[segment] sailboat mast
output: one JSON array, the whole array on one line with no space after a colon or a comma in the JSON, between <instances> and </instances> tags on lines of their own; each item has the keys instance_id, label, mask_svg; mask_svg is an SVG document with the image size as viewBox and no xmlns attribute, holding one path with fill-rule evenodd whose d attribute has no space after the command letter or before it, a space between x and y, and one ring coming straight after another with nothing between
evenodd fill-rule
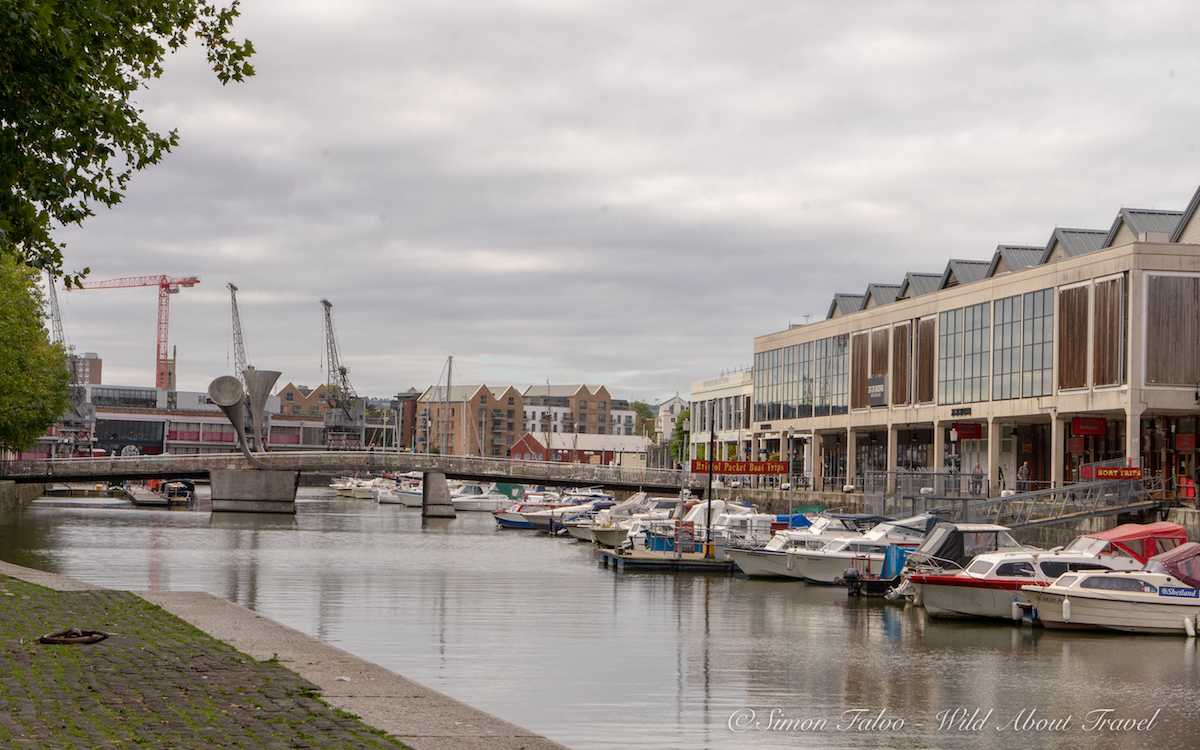
<instances>
[{"instance_id":1,"label":"sailboat mast","mask_svg":"<svg viewBox=\"0 0 1200 750\"><path fill-rule=\"evenodd\" d=\"M448 455L449 449L448 436L451 423L450 408L450 392L452 381L453 355L448 356L447 371L446 390L444 396L444 414L446 422L446 428L443 432L442 439L442 455Z\"/></svg>"}]
</instances>

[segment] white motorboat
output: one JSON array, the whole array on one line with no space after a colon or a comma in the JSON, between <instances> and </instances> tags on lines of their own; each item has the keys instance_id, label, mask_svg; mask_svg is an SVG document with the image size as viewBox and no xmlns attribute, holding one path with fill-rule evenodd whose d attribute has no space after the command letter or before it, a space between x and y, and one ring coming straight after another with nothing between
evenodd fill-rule
<instances>
[{"instance_id":1,"label":"white motorboat","mask_svg":"<svg viewBox=\"0 0 1200 750\"><path fill-rule=\"evenodd\" d=\"M787 558L783 554L791 549L818 549L834 538L857 537L887 519L877 515L824 513L814 518L808 527L779 530L765 546L751 548L732 547L726 550L726 554L744 574L754 577L790 577L787 571Z\"/></svg>"},{"instance_id":2,"label":"white motorboat","mask_svg":"<svg viewBox=\"0 0 1200 750\"><path fill-rule=\"evenodd\" d=\"M1190 542L1153 557L1141 571L1085 572L1066 573L1047 586L1025 586L1021 590L1029 599L1036 620L1048 628L1071 628L1109 630L1136 633L1196 635L1200 605L1200 544Z\"/></svg>"},{"instance_id":3,"label":"white motorboat","mask_svg":"<svg viewBox=\"0 0 1200 750\"><path fill-rule=\"evenodd\" d=\"M1032 549L1001 551L977 555L963 570L918 570L909 575L910 584L920 588L920 601L932 617L975 617L1018 620L1029 601L1021 591L1024 586L1046 586L1067 572L1141 569L1153 555L1175 547L1186 541L1186 530L1177 524L1161 522L1150 524L1126 524L1107 531L1081 536L1063 548L1047 551Z\"/></svg>"},{"instance_id":4,"label":"white motorboat","mask_svg":"<svg viewBox=\"0 0 1200 750\"><path fill-rule=\"evenodd\" d=\"M927 535L938 523L938 517L932 514L922 514L910 518L880 523L859 537L845 537L832 539L818 549L791 548L785 552L785 575L812 583L831 585L837 582L849 567L870 575L882 567L887 548L891 545L915 549L922 543Z\"/></svg>"},{"instance_id":5,"label":"white motorboat","mask_svg":"<svg viewBox=\"0 0 1200 750\"><path fill-rule=\"evenodd\" d=\"M477 483L465 483L449 498L456 512L486 512L493 513L511 506L514 502L512 498L502 493L495 491L494 486L485 487Z\"/></svg>"},{"instance_id":6,"label":"white motorboat","mask_svg":"<svg viewBox=\"0 0 1200 750\"><path fill-rule=\"evenodd\" d=\"M423 494L421 482L404 481L399 483L393 488L380 493L378 501L382 504L397 504L409 507L423 507Z\"/></svg>"},{"instance_id":7,"label":"white motorboat","mask_svg":"<svg viewBox=\"0 0 1200 750\"><path fill-rule=\"evenodd\" d=\"M343 496L351 496L353 490L357 484L357 480L351 477L339 477L330 482L329 488L336 491L336 494Z\"/></svg>"}]
</instances>

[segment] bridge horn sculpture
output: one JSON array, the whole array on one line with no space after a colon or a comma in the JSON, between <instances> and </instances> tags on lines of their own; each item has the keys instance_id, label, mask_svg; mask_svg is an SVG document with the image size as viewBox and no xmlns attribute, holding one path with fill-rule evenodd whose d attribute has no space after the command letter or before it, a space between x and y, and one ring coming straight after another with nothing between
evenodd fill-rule
<instances>
[{"instance_id":1,"label":"bridge horn sculpture","mask_svg":"<svg viewBox=\"0 0 1200 750\"><path fill-rule=\"evenodd\" d=\"M256 453L266 452L263 440L266 402L275 383L280 375L279 371L260 371L248 366L243 373L247 386L245 391L240 380L228 375L215 378L208 387L209 398L220 407L235 430L243 454L253 468L247 469L214 469L210 471L213 511L269 512L294 514L298 472L263 469L255 455L251 453L245 427L247 396Z\"/></svg>"}]
</instances>

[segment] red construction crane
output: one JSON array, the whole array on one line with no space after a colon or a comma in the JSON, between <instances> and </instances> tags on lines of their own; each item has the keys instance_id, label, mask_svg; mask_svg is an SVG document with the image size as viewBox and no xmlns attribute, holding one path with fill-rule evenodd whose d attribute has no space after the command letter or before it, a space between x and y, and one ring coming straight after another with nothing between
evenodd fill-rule
<instances>
[{"instance_id":1,"label":"red construction crane","mask_svg":"<svg viewBox=\"0 0 1200 750\"><path fill-rule=\"evenodd\" d=\"M156 345L156 389L170 389L170 364L168 342L169 308L169 295L178 293L182 287L193 287L199 283L199 279L195 277L176 278L165 275L126 277L100 281L84 281L76 288L87 289L120 288L157 286L159 291Z\"/></svg>"}]
</instances>

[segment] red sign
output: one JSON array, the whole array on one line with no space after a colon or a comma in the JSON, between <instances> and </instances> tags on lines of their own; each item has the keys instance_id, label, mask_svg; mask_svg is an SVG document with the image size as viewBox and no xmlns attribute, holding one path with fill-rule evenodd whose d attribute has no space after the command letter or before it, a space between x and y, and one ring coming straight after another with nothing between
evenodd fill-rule
<instances>
[{"instance_id":1,"label":"red sign","mask_svg":"<svg viewBox=\"0 0 1200 750\"><path fill-rule=\"evenodd\" d=\"M1196 448L1196 434L1185 434L1181 433L1175 435L1175 450L1179 452L1193 452Z\"/></svg>"},{"instance_id":2,"label":"red sign","mask_svg":"<svg viewBox=\"0 0 1200 750\"><path fill-rule=\"evenodd\" d=\"M1095 472L1095 478L1099 480L1111 479L1126 480L1141 480L1143 477L1141 467L1096 467Z\"/></svg>"},{"instance_id":3,"label":"red sign","mask_svg":"<svg viewBox=\"0 0 1200 750\"><path fill-rule=\"evenodd\" d=\"M957 435L957 440L975 440L982 439L982 423L954 423L953 428Z\"/></svg>"},{"instance_id":4,"label":"red sign","mask_svg":"<svg viewBox=\"0 0 1200 750\"><path fill-rule=\"evenodd\" d=\"M1107 419L1099 417L1074 417L1071 423L1071 431L1072 435L1077 437L1086 436L1104 436L1107 432Z\"/></svg>"},{"instance_id":5,"label":"red sign","mask_svg":"<svg viewBox=\"0 0 1200 750\"><path fill-rule=\"evenodd\" d=\"M712 463L712 473L717 474L750 475L788 474L788 461L735 461L719 460ZM709 461L702 459L692 459L691 464L691 472L695 474L705 474L709 472Z\"/></svg>"},{"instance_id":6,"label":"red sign","mask_svg":"<svg viewBox=\"0 0 1200 750\"><path fill-rule=\"evenodd\" d=\"M1072 437L1067 440L1067 452L1075 454L1079 454L1083 453L1085 449L1084 440L1082 437Z\"/></svg>"}]
</instances>

